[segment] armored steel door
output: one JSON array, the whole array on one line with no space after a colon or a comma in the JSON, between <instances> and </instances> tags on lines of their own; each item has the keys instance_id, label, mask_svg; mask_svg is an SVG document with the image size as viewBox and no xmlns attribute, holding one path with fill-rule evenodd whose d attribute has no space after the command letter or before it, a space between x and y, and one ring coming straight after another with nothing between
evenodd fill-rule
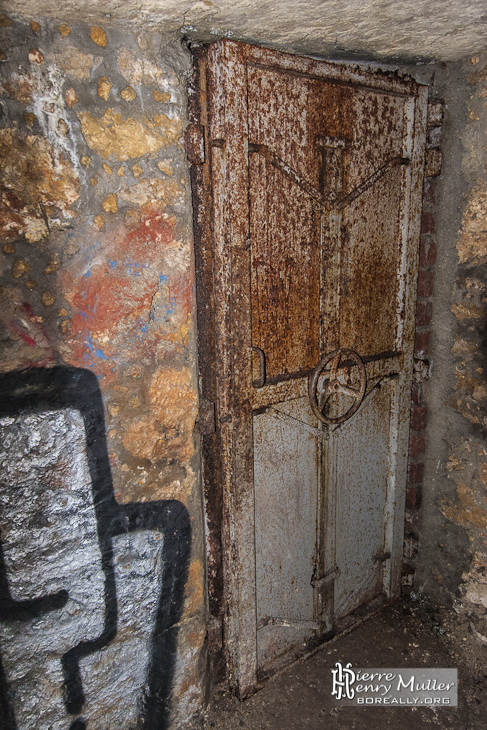
<instances>
[{"instance_id":1,"label":"armored steel door","mask_svg":"<svg viewBox=\"0 0 487 730\"><path fill-rule=\"evenodd\" d=\"M291 56L222 40L199 55L197 82L198 103L193 102L193 162L200 163L195 176L199 293L200 362L203 397L215 405L216 427L206 438L205 474L210 526L217 521L214 495L221 487L223 523L223 570L226 652L231 684L245 697L258 680L309 647L353 622L356 613L399 594L400 582L408 426L414 330L414 313L426 98L425 88L408 78ZM217 563L213 549L209 557L210 584ZM206 152L198 135L204 128Z\"/></svg>"}]
</instances>

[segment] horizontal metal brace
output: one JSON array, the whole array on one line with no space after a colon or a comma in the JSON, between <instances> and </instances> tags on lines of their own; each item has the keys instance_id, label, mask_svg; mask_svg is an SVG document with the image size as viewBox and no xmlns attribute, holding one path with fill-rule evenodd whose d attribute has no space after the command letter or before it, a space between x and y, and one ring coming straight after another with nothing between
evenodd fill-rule
<instances>
[{"instance_id":1,"label":"horizontal metal brace","mask_svg":"<svg viewBox=\"0 0 487 730\"><path fill-rule=\"evenodd\" d=\"M267 616L257 621L257 630L258 630L268 625L299 629L316 630L322 631L323 623L321 622L310 620L301 620Z\"/></svg>"},{"instance_id":2,"label":"horizontal metal brace","mask_svg":"<svg viewBox=\"0 0 487 730\"><path fill-rule=\"evenodd\" d=\"M332 582L341 575L341 572L337 565L335 568L329 571L323 576L321 578L313 579L311 580L311 584L314 588L318 590L328 584Z\"/></svg>"}]
</instances>

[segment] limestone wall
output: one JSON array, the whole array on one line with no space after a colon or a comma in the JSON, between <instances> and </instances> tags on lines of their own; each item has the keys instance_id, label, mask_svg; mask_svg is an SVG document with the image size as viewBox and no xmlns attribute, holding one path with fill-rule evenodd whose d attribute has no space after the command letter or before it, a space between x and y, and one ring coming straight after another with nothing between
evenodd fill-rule
<instances>
[{"instance_id":1,"label":"limestone wall","mask_svg":"<svg viewBox=\"0 0 487 730\"><path fill-rule=\"evenodd\" d=\"M183 142L189 57L177 38L129 29L129 24L106 26L1 16L0 154L2 171L0 225L1 414L0 557L0 713L14 728L118 728L182 726L201 707L205 664L204 560L200 498L198 441L193 432L197 411L194 286L189 180Z\"/></svg>"},{"instance_id":2,"label":"limestone wall","mask_svg":"<svg viewBox=\"0 0 487 730\"><path fill-rule=\"evenodd\" d=\"M415 587L437 600L452 605L474 617L485 614L487 606L487 372L486 345L487 283L486 265L487 261L487 55L475 54L456 64L444 64L436 70L435 88L445 101L443 143L444 163L432 206L435 211L438 254L435 270L435 293L433 302L432 377L426 387L428 404L427 459L424 481L418 565Z\"/></svg>"}]
</instances>

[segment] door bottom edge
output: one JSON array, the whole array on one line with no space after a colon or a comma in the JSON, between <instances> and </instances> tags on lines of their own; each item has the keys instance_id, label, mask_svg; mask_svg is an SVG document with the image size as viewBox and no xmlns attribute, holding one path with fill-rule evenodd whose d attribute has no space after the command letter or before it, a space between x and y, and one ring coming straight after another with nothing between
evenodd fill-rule
<instances>
[{"instance_id":1,"label":"door bottom edge","mask_svg":"<svg viewBox=\"0 0 487 730\"><path fill-rule=\"evenodd\" d=\"M277 658L270 664L263 669L257 670L257 683L254 691L262 689L268 682L282 675L285 671L306 661L317 653L326 645L333 643L338 639L348 634L365 622L396 602L398 598L390 598L383 595L375 597L346 616L342 617L330 630L317 637L310 637L305 648L297 651L295 647Z\"/></svg>"}]
</instances>

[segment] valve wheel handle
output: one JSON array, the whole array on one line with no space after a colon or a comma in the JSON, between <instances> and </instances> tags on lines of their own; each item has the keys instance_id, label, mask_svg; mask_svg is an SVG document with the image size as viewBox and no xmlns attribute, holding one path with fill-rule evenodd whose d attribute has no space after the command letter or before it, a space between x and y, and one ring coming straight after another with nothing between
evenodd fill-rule
<instances>
[{"instance_id":1,"label":"valve wheel handle","mask_svg":"<svg viewBox=\"0 0 487 730\"><path fill-rule=\"evenodd\" d=\"M367 383L365 366L359 355L352 350L345 348L339 348L324 356L320 361L310 377L308 392L310 405L314 413L319 420L328 425L341 423L352 417L359 407L364 397ZM323 412L330 397L339 393L352 397L354 401L351 407L340 416L332 417L326 416ZM357 388L342 384L337 377L341 361L351 361L358 368L360 379L359 387ZM324 370L329 363L331 363L330 374L327 384L319 398L317 390L319 379Z\"/></svg>"}]
</instances>

